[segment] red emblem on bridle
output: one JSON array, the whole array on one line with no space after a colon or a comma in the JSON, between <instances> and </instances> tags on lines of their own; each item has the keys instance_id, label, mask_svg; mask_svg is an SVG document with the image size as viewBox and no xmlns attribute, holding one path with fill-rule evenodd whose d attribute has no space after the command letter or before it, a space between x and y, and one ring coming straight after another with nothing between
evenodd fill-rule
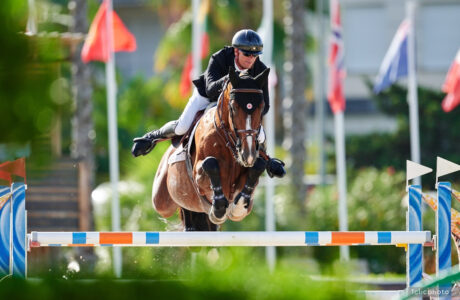
<instances>
[{"instance_id":1,"label":"red emblem on bridle","mask_svg":"<svg viewBox=\"0 0 460 300\"><path fill-rule=\"evenodd\" d=\"M254 106L250 103L248 103L247 106L246 106L248 110L252 109L253 107Z\"/></svg>"}]
</instances>

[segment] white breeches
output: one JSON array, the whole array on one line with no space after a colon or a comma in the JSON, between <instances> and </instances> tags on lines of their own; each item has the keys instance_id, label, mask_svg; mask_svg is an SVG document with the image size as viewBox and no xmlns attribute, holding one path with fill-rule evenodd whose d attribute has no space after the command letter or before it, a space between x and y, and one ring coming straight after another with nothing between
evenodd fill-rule
<instances>
[{"instance_id":1,"label":"white breeches","mask_svg":"<svg viewBox=\"0 0 460 300\"><path fill-rule=\"evenodd\" d=\"M175 129L175 133L178 135L184 135L189 129L197 112L206 108L210 104L209 99L200 95L195 87L193 93L189 99L187 104L184 110L178 120L178 123ZM265 140L265 133L262 125L258 139L259 143L263 143Z\"/></svg>"},{"instance_id":2,"label":"white breeches","mask_svg":"<svg viewBox=\"0 0 460 300\"><path fill-rule=\"evenodd\" d=\"M209 103L209 99L200 95L196 88L194 88L192 96L190 97L186 106L179 119L178 118L178 123L175 129L175 133L178 135L183 135L187 132L190 127L197 112L206 108Z\"/></svg>"}]
</instances>

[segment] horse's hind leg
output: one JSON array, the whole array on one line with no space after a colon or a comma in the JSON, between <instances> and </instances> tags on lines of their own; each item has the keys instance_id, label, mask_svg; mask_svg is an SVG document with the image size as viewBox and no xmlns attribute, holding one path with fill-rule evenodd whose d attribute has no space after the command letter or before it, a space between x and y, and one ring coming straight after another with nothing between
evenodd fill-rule
<instances>
[{"instance_id":1,"label":"horse's hind leg","mask_svg":"<svg viewBox=\"0 0 460 300\"><path fill-rule=\"evenodd\" d=\"M244 217L248 215L252 206L252 198L253 192L257 183L258 179L265 169L266 163L263 159L259 157L256 161L253 167L248 170L248 176L245 184L242 190L235 198L230 208L228 216L232 221L241 221Z\"/></svg>"},{"instance_id":2,"label":"horse's hind leg","mask_svg":"<svg viewBox=\"0 0 460 300\"><path fill-rule=\"evenodd\" d=\"M212 223L209 219L208 215L205 213L193 212L183 208L180 209L181 218L184 224L185 231L218 231L218 225Z\"/></svg>"},{"instance_id":3,"label":"horse's hind leg","mask_svg":"<svg viewBox=\"0 0 460 300\"><path fill-rule=\"evenodd\" d=\"M205 159L202 164L202 168L210 179L211 183L211 187L213 190L213 200L211 209L209 213L209 217L211 221L215 224L222 224L227 219L226 210L228 206L228 201L223 193L221 182L219 165L217 159L211 156Z\"/></svg>"}]
</instances>

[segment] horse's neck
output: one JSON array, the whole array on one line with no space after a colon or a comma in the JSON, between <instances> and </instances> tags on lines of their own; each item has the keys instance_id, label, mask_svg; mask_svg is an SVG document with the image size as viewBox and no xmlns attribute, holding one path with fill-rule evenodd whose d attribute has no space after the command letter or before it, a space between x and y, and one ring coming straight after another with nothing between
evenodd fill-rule
<instances>
[{"instance_id":1,"label":"horse's neck","mask_svg":"<svg viewBox=\"0 0 460 300\"><path fill-rule=\"evenodd\" d=\"M232 87L231 83L227 83L225 91L224 89L217 105L217 107L216 112L219 124L223 123L224 124L226 128L230 128L229 117L230 113L229 112L230 91Z\"/></svg>"}]
</instances>

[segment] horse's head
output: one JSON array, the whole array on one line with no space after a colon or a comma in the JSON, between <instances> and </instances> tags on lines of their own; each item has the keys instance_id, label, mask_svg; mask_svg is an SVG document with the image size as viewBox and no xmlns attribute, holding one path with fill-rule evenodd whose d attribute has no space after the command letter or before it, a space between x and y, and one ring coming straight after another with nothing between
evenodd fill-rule
<instances>
[{"instance_id":1,"label":"horse's head","mask_svg":"<svg viewBox=\"0 0 460 300\"><path fill-rule=\"evenodd\" d=\"M224 110L228 113L227 118L228 124L231 132L230 134L234 139L238 162L245 167L252 167L257 159L259 147L257 139L260 131L264 106L263 92L262 90L268 79L269 69L267 69L254 78L246 72L238 74L233 67L230 67L229 74L230 83L224 93L223 106L229 108Z\"/></svg>"}]
</instances>

